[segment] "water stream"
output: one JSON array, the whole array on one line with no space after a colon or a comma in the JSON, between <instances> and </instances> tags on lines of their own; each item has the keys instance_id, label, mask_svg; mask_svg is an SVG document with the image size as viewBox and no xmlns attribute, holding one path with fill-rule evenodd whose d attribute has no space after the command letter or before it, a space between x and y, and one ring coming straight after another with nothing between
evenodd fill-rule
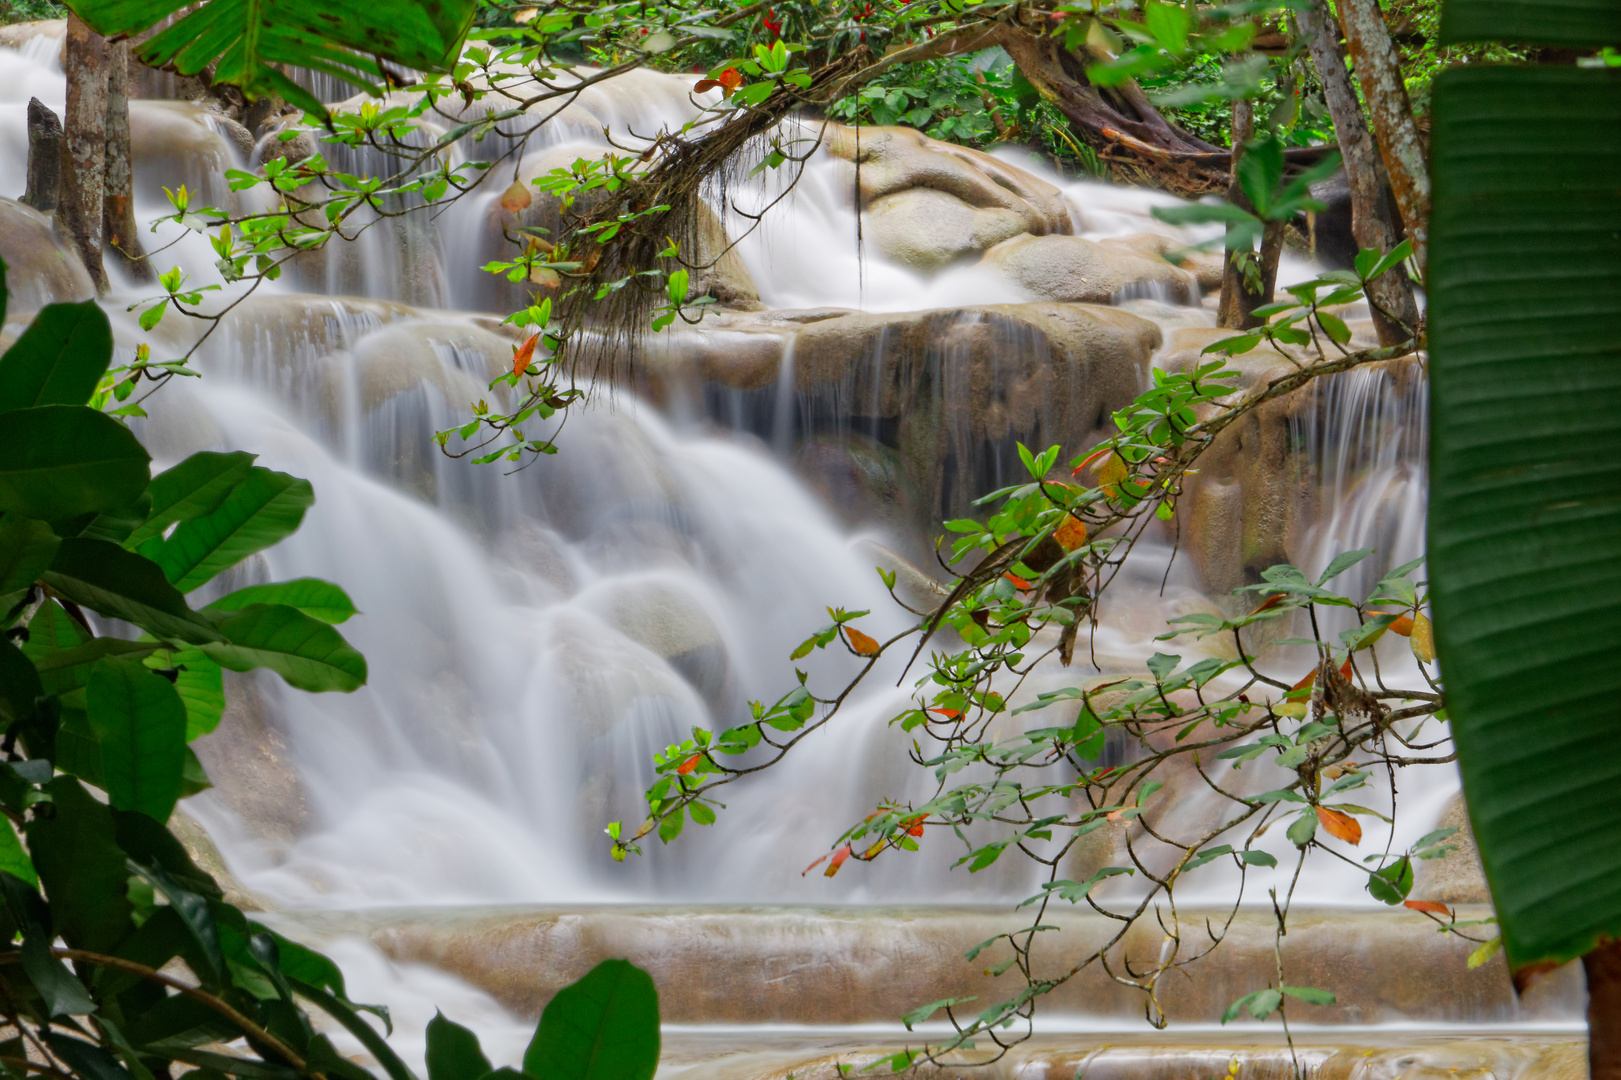
<instances>
[{"instance_id":1,"label":"water stream","mask_svg":"<svg viewBox=\"0 0 1621 1080\"><path fill-rule=\"evenodd\" d=\"M770 311L944 312L923 352L896 359L901 343L874 347L840 379L806 386L805 337L783 345L774 375L751 387L674 376L648 397L600 388L562 433L560 455L512 476L438 456L425 436L457 422L511 352L498 324L507 294L476 266L500 255L490 192L473 196L438 217L385 227L260 289L200 351L201 380L165 389L138 430L162 464L200 449L240 448L312 482L318 499L300 531L220 586L312 575L342 583L362 613L342 629L370 661L370 685L354 695L300 695L265 677L236 692L235 721L260 738L222 750L222 787L187 801L244 887L284 912L448 905L1002 904L1029 894L1034 871L1009 859L979 876L949 869L957 854L944 843L830 878L801 871L878 799L924 792L886 722L907 699L893 677L872 683L785 768L733 788L720 823L618 866L600 832L609 819L637 820L652 752L690 731L735 723L752 698L773 699L794 685L788 652L825 621L824 606L871 609L865 628L880 637L905 625L874 573L875 543L915 555L922 535L905 523L954 511L1019 470L1013 442L1056 431L1056 414L1006 405L1008 420L968 421L987 391L967 378L984 333L1007 365L1029 362L1048 342L995 306L1029 303L1030 292L974 262L926 278L858 241L849 162L819 153L781 206L737 246L766 313L738 313L735 341L755 344ZM1314 573L1341 549L1380 549L1347 585L1354 590L1422 552L1425 385L1421 376L1366 371L1323 383L1287 427L1307 472L1313 510L1288 539L1288 554ZM929 373L946 473L936 489L914 492L914 515L864 516L816 478L817 452L848 467L851 446L890 462L907 429L873 399L898 363ZM161 188L182 181L217 205L232 205L222 170L252 166L218 121L188 104L133 102L141 220L167 212ZM1168 616L1219 604L1194 557L1180 553L1166 577L1169 536L1108 606L1094 649L1104 672L1140 668ZM482 1024L500 1060L515 1060L526 1026L447 974L386 961L370 946L338 934L333 945L357 989L395 1002L408 1046L436 1001ZM526 161L586 154L604 126L646 133L689 115L688 80L644 73L589 92ZM60 111L65 91L52 36L0 49L0 195L23 190L28 97ZM1054 177L1011 150L1000 161L1053 183L1078 235L1098 241L1149 232L1195 241L1148 216L1169 197ZM1168 344L1214 323L1210 311L1149 282L1120 291L1117 305L1158 325ZM1405 781L1397 847L1431 829L1457 785L1445 772ZM149 244L200 282L216 281L206 240L167 223ZM1304 906L1371 906L1358 873L1348 869L1313 876L1300 898ZM106 304L123 350L144 338L125 308L142 290L118 280ZM735 236L780 178L716 207ZM153 336L154 349L179 348L200 330L171 314ZM819 655L810 670L825 686L851 668ZM1054 668L1031 691L1073 678ZM1305 262L1286 260L1285 279L1306 276ZM1231 884L1212 873L1211 899Z\"/></svg>"}]
</instances>

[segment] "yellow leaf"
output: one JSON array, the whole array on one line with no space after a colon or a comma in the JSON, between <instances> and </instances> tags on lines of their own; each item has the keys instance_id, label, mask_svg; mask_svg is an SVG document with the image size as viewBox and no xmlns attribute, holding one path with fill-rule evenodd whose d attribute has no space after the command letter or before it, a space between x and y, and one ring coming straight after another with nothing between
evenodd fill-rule
<instances>
[{"instance_id":1,"label":"yellow leaf","mask_svg":"<svg viewBox=\"0 0 1621 1080\"><path fill-rule=\"evenodd\" d=\"M528 186L519 178L501 195L500 204L503 210L516 213L529 207L532 202L532 197Z\"/></svg>"},{"instance_id":2,"label":"yellow leaf","mask_svg":"<svg viewBox=\"0 0 1621 1080\"><path fill-rule=\"evenodd\" d=\"M1414 656L1421 662L1433 662L1436 658L1432 621L1424 614L1416 614L1413 619L1410 642Z\"/></svg>"}]
</instances>

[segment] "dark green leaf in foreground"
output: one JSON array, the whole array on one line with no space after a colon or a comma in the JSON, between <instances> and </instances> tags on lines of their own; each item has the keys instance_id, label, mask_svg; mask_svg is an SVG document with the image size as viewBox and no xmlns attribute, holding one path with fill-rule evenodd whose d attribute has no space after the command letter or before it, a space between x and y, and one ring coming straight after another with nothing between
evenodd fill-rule
<instances>
[{"instance_id":1,"label":"dark green leaf in foreground","mask_svg":"<svg viewBox=\"0 0 1621 1080\"><path fill-rule=\"evenodd\" d=\"M112 810L91 796L76 778L60 776L45 786L56 812L30 820L26 831L30 851L47 897L54 930L72 947L111 953L130 926L125 854L115 842Z\"/></svg>"},{"instance_id":2,"label":"dark green leaf in foreground","mask_svg":"<svg viewBox=\"0 0 1621 1080\"><path fill-rule=\"evenodd\" d=\"M109 656L94 665L87 689L87 710L90 727L100 747L102 783L116 809L141 811L159 822L167 821L179 797L185 756L187 716L177 690L167 679L137 662Z\"/></svg>"},{"instance_id":3,"label":"dark green leaf in foreground","mask_svg":"<svg viewBox=\"0 0 1621 1080\"><path fill-rule=\"evenodd\" d=\"M185 707L187 717L186 742L215 730L223 714L225 706L223 679L221 667L196 647L173 650L159 650L146 657L144 662L148 668L173 672L174 686Z\"/></svg>"},{"instance_id":4,"label":"dark green leaf in foreground","mask_svg":"<svg viewBox=\"0 0 1621 1080\"><path fill-rule=\"evenodd\" d=\"M83 406L53 405L9 412L0 426L0 510L51 521L120 508L133 502L148 484L149 456L129 430L113 418Z\"/></svg>"},{"instance_id":5,"label":"dark green leaf in foreground","mask_svg":"<svg viewBox=\"0 0 1621 1080\"><path fill-rule=\"evenodd\" d=\"M55 557L59 541L45 522L9 514L0 519L0 619L25 596L28 589Z\"/></svg>"},{"instance_id":6,"label":"dark green leaf in foreground","mask_svg":"<svg viewBox=\"0 0 1621 1080\"><path fill-rule=\"evenodd\" d=\"M162 569L152 562L109 541L83 538L64 539L50 570L41 578L61 595L83 607L136 624L157 637L196 644L221 640L222 635L205 618L189 609L183 596L169 583Z\"/></svg>"},{"instance_id":7,"label":"dark green leaf in foreground","mask_svg":"<svg viewBox=\"0 0 1621 1080\"><path fill-rule=\"evenodd\" d=\"M209 0L193 7L184 0L76 0L72 8L97 31L106 35L135 34L181 12L174 22L137 46L135 54L143 63L193 76L211 68L213 82L240 85L250 98L273 92L311 112L325 113L320 101L272 65L291 65L321 71L368 90L378 82L379 59L421 71L448 71L473 20L474 0L410 0L382 5L349 0Z\"/></svg>"},{"instance_id":8,"label":"dark green leaf in foreground","mask_svg":"<svg viewBox=\"0 0 1621 1080\"><path fill-rule=\"evenodd\" d=\"M366 660L330 625L284 604L256 604L237 612L230 612L215 616L215 622L226 641L202 645L202 651L226 669L240 672L263 666L281 675L291 686L312 692L335 691L351 692L365 683L367 672Z\"/></svg>"},{"instance_id":9,"label":"dark green leaf in foreground","mask_svg":"<svg viewBox=\"0 0 1621 1080\"><path fill-rule=\"evenodd\" d=\"M660 1051L658 996L650 975L625 960L612 958L601 963L579 981L559 991L546 1008L523 1058L523 1072L536 1080L651 1080L656 1070Z\"/></svg>"},{"instance_id":10,"label":"dark green leaf in foreground","mask_svg":"<svg viewBox=\"0 0 1621 1080\"><path fill-rule=\"evenodd\" d=\"M429 1080L478 1080L491 1070L492 1066L480 1047L477 1035L467 1028L453 1022L437 1012L426 1028L426 1061Z\"/></svg>"},{"instance_id":11,"label":"dark green leaf in foreground","mask_svg":"<svg viewBox=\"0 0 1621 1080\"><path fill-rule=\"evenodd\" d=\"M207 611L234 611L256 604L284 604L330 624L341 624L356 613L353 603L344 591L334 584L316 578L303 578L291 581L252 586L240 589L208 605Z\"/></svg>"},{"instance_id":12,"label":"dark green leaf in foreground","mask_svg":"<svg viewBox=\"0 0 1621 1080\"><path fill-rule=\"evenodd\" d=\"M1621 935L1621 711L1621 667L1615 655L1621 631L1621 265L1621 69L1479 67L1449 70L1435 82L1429 320L1432 351L1430 548L1436 642L1471 816L1512 969L1563 962Z\"/></svg>"},{"instance_id":13,"label":"dark green leaf in foreground","mask_svg":"<svg viewBox=\"0 0 1621 1080\"><path fill-rule=\"evenodd\" d=\"M211 513L182 522L165 541L151 541L140 550L162 566L167 577L182 592L189 592L246 558L295 532L315 497L308 481L254 466Z\"/></svg>"},{"instance_id":14,"label":"dark green leaf in foreground","mask_svg":"<svg viewBox=\"0 0 1621 1080\"><path fill-rule=\"evenodd\" d=\"M241 452L224 453L199 452L170 468L152 477L147 489L150 500L149 517L126 538L125 544L133 549L164 532L169 526L213 512L237 484L247 476L254 460L253 455Z\"/></svg>"},{"instance_id":15,"label":"dark green leaf in foreground","mask_svg":"<svg viewBox=\"0 0 1621 1080\"><path fill-rule=\"evenodd\" d=\"M113 343L108 319L93 299L77 303L53 303L43 308L0 360L0 413L46 405L85 405L112 361Z\"/></svg>"},{"instance_id":16,"label":"dark green leaf in foreground","mask_svg":"<svg viewBox=\"0 0 1621 1080\"><path fill-rule=\"evenodd\" d=\"M1440 37L1443 43L1488 40L1545 45L1557 45L1594 48L1621 43L1621 7L1612 0L1448 0L1441 7Z\"/></svg>"}]
</instances>

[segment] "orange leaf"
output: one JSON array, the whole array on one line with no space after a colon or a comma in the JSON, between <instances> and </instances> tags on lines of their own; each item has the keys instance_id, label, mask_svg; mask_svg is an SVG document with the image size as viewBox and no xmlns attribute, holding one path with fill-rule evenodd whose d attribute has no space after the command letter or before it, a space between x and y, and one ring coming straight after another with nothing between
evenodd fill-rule
<instances>
[{"instance_id":1,"label":"orange leaf","mask_svg":"<svg viewBox=\"0 0 1621 1080\"><path fill-rule=\"evenodd\" d=\"M1097 474L1101 488L1105 495L1111 498L1119 497L1119 483L1127 478L1129 470L1124 461L1116 454L1110 454L1099 466Z\"/></svg>"},{"instance_id":2,"label":"orange leaf","mask_svg":"<svg viewBox=\"0 0 1621 1080\"><path fill-rule=\"evenodd\" d=\"M1029 590L1031 587L1030 583L1024 579L1011 573L1005 573L1001 576L1015 585L1015 587L1021 590Z\"/></svg>"},{"instance_id":3,"label":"orange leaf","mask_svg":"<svg viewBox=\"0 0 1621 1080\"><path fill-rule=\"evenodd\" d=\"M1410 616L1402 615L1388 626L1388 631L1403 637L1410 637L1414 628L1414 621Z\"/></svg>"},{"instance_id":4,"label":"orange leaf","mask_svg":"<svg viewBox=\"0 0 1621 1080\"><path fill-rule=\"evenodd\" d=\"M531 363L536 344L541 336L537 334L527 338L521 346L514 347L513 371L514 376L521 376Z\"/></svg>"},{"instance_id":5,"label":"orange leaf","mask_svg":"<svg viewBox=\"0 0 1621 1080\"><path fill-rule=\"evenodd\" d=\"M865 851L861 857L864 859L870 860L878 855L882 850L885 844L884 840L880 839Z\"/></svg>"},{"instance_id":6,"label":"orange leaf","mask_svg":"<svg viewBox=\"0 0 1621 1080\"><path fill-rule=\"evenodd\" d=\"M1087 457L1078 465L1072 471L1072 476L1078 476L1082 471L1087 469L1100 459L1112 453L1112 448L1105 447L1095 451Z\"/></svg>"},{"instance_id":7,"label":"orange leaf","mask_svg":"<svg viewBox=\"0 0 1621 1080\"><path fill-rule=\"evenodd\" d=\"M728 67L718 76L717 81L727 92L734 91L742 86L744 81L741 73L734 67Z\"/></svg>"},{"instance_id":8,"label":"orange leaf","mask_svg":"<svg viewBox=\"0 0 1621 1080\"><path fill-rule=\"evenodd\" d=\"M500 200L500 204L503 210L516 213L529 207L532 202L532 197L528 187L521 179L516 179L502 195Z\"/></svg>"},{"instance_id":9,"label":"orange leaf","mask_svg":"<svg viewBox=\"0 0 1621 1080\"><path fill-rule=\"evenodd\" d=\"M1333 836L1355 846L1359 844L1362 837L1362 827L1350 816L1339 811L1323 807L1317 807L1316 812L1320 825Z\"/></svg>"},{"instance_id":10,"label":"orange leaf","mask_svg":"<svg viewBox=\"0 0 1621 1080\"><path fill-rule=\"evenodd\" d=\"M1122 820L1125 813L1125 808L1121 808L1107 814L1106 817L1108 821L1117 823Z\"/></svg>"},{"instance_id":11,"label":"orange leaf","mask_svg":"<svg viewBox=\"0 0 1621 1080\"><path fill-rule=\"evenodd\" d=\"M960 718L962 714L959 710L941 707L943 708L932 708L927 711L944 716L948 719L953 720Z\"/></svg>"},{"instance_id":12,"label":"orange leaf","mask_svg":"<svg viewBox=\"0 0 1621 1080\"><path fill-rule=\"evenodd\" d=\"M852 627L844 626L843 630L850 646L857 654L864 656L876 656L880 650L880 645L871 637Z\"/></svg>"},{"instance_id":13,"label":"orange leaf","mask_svg":"<svg viewBox=\"0 0 1621 1080\"><path fill-rule=\"evenodd\" d=\"M1446 905L1437 902L1417 900L1408 900L1403 902L1403 906L1416 911L1439 914L1451 917L1453 912Z\"/></svg>"},{"instance_id":14,"label":"orange leaf","mask_svg":"<svg viewBox=\"0 0 1621 1080\"><path fill-rule=\"evenodd\" d=\"M842 865L850 856L852 852L849 845L845 845L833 852L828 868L823 872L826 877L833 877Z\"/></svg>"},{"instance_id":15,"label":"orange leaf","mask_svg":"<svg viewBox=\"0 0 1621 1080\"><path fill-rule=\"evenodd\" d=\"M1055 531L1053 535L1055 540L1067 551L1074 551L1086 543L1088 535L1086 525L1071 514L1066 514L1062 523Z\"/></svg>"},{"instance_id":16,"label":"orange leaf","mask_svg":"<svg viewBox=\"0 0 1621 1080\"><path fill-rule=\"evenodd\" d=\"M1302 700L1310 696L1310 688L1314 685L1318 670L1314 668L1285 695L1285 700Z\"/></svg>"},{"instance_id":17,"label":"orange leaf","mask_svg":"<svg viewBox=\"0 0 1621 1080\"><path fill-rule=\"evenodd\" d=\"M1352 665L1349 656L1340 669L1340 674L1344 679L1349 680L1352 676Z\"/></svg>"},{"instance_id":18,"label":"orange leaf","mask_svg":"<svg viewBox=\"0 0 1621 1080\"><path fill-rule=\"evenodd\" d=\"M922 815L911 819L903 823L906 827L907 834L916 837L921 837L924 833L924 825L925 819Z\"/></svg>"},{"instance_id":19,"label":"orange leaf","mask_svg":"<svg viewBox=\"0 0 1621 1080\"><path fill-rule=\"evenodd\" d=\"M676 770L678 774L687 775L693 772L703 755L699 754L695 754L682 763Z\"/></svg>"},{"instance_id":20,"label":"orange leaf","mask_svg":"<svg viewBox=\"0 0 1621 1080\"><path fill-rule=\"evenodd\" d=\"M1286 598L1286 593L1272 593L1267 597L1256 607L1250 612L1251 616L1275 607L1279 604Z\"/></svg>"}]
</instances>

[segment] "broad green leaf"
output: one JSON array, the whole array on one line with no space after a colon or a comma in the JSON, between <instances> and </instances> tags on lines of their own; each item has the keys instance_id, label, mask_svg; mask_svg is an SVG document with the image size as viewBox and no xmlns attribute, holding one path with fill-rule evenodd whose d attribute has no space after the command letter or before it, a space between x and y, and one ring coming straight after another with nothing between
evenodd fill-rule
<instances>
[{"instance_id":1,"label":"broad green leaf","mask_svg":"<svg viewBox=\"0 0 1621 1080\"><path fill-rule=\"evenodd\" d=\"M480 1047L477 1035L469 1029L453 1022L438 1012L426 1027L426 1062L429 1080L478 1080L491 1070L492 1066Z\"/></svg>"},{"instance_id":2,"label":"broad green leaf","mask_svg":"<svg viewBox=\"0 0 1621 1080\"><path fill-rule=\"evenodd\" d=\"M54 814L32 818L26 827L27 843L48 899L53 929L72 947L112 953L131 926L126 888L128 874L124 853L115 842L112 810L91 796L77 779L59 776L44 787L54 806Z\"/></svg>"},{"instance_id":3,"label":"broad green leaf","mask_svg":"<svg viewBox=\"0 0 1621 1080\"><path fill-rule=\"evenodd\" d=\"M0 872L9 873L37 887L38 879L31 860L24 850L12 825L8 821L0 825Z\"/></svg>"},{"instance_id":4,"label":"broad green leaf","mask_svg":"<svg viewBox=\"0 0 1621 1080\"><path fill-rule=\"evenodd\" d=\"M0 510L51 521L114 509L133 503L148 483L149 457L130 431L113 418L83 406L51 405L9 412L0 426Z\"/></svg>"},{"instance_id":5,"label":"broad green leaf","mask_svg":"<svg viewBox=\"0 0 1621 1080\"><path fill-rule=\"evenodd\" d=\"M60 714L60 722L55 734L54 759L55 768L78 777L94 787L102 788L100 746L90 726L84 708L64 706Z\"/></svg>"},{"instance_id":6,"label":"broad green leaf","mask_svg":"<svg viewBox=\"0 0 1621 1080\"><path fill-rule=\"evenodd\" d=\"M1337 1000L1336 995L1329 991L1317 988L1282 986L1279 988L1283 994L1314 1005L1326 1006L1335 1004Z\"/></svg>"},{"instance_id":7,"label":"broad green leaf","mask_svg":"<svg viewBox=\"0 0 1621 1080\"><path fill-rule=\"evenodd\" d=\"M72 1070L72 1074L85 1080L133 1080L130 1073L105 1049L97 1044L53 1032L47 1032L44 1037L52 1053L59 1058Z\"/></svg>"},{"instance_id":8,"label":"broad green leaf","mask_svg":"<svg viewBox=\"0 0 1621 1080\"><path fill-rule=\"evenodd\" d=\"M113 817L116 841L129 859L143 866L159 870L172 882L184 889L211 899L220 899L223 893L209 874L197 866L179 840L163 825L143 813L113 810Z\"/></svg>"},{"instance_id":9,"label":"broad green leaf","mask_svg":"<svg viewBox=\"0 0 1621 1080\"><path fill-rule=\"evenodd\" d=\"M162 567L167 577L182 593L191 591L247 557L294 533L315 496L307 481L255 466L229 493L216 509L206 515L182 522L165 541L151 541L141 549Z\"/></svg>"},{"instance_id":10,"label":"broad green leaf","mask_svg":"<svg viewBox=\"0 0 1621 1080\"><path fill-rule=\"evenodd\" d=\"M193 76L211 67L214 81L240 86L250 99L272 92L308 111L325 114L325 106L272 65L291 65L327 73L373 93L380 93L379 61L425 72L448 72L477 9L473 0L406 0L385 4L338 0L209 0L188 11L188 0L74 0L73 10L103 35L137 34L180 12L185 14L135 48L135 56L146 64Z\"/></svg>"},{"instance_id":11,"label":"broad green leaf","mask_svg":"<svg viewBox=\"0 0 1621 1080\"><path fill-rule=\"evenodd\" d=\"M0 519L0 623L4 620L11 609L24 598L29 588L55 557L59 541L47 524L34 519L8 514Z\"/></svg>"},{"instance_id":12,"label":"broad green leaf","mask_svg":"<svg viewBox=\"0 0 1621 1080\"><path fill-rule=\"evenodd\" d=\"M219 453L205 451L194 454L173 467L153 476L147 488L151 503L149 517L124 540L126 546L134 549L152 538L160 536L171 525L213 512L236 485L246 476L252 467L253 455L241 452Z\"/></svg>"},{"instance_id":13,"label":"broad green leaf","mask_svg":"<svg viewBox=\"0 0 1621 1080\"><path fill-rule=\"evenodd\" d=\"M1621 42L1621 7L1612 0L1447 0L1441 7L1440 40L1444 43L1491 40L1530 44L1596 48Z\"/></svg>"},{"instance_id":14,"label":"broad green leaf","mask_svg":"<svg viewBox=\"0 0 1621 1080\"><path fill-rule=\"evenodd\" d=\"M77 303L56 303L45 306L0 360L0 414L19 409L48 405L82 406L90 399L112 359L113 343L108 319L93 299Z\"/></svg>"},{"instance_id":15,"label":"broad green leaf","mask_svg":"<svg viewBox=\"0 0 1621 1080\"><path fill-rule=\"evenodd\" d=\"M256 604L269 603L284 604L330 624L341 624L357 612L345 591L335 585L320 579L303 578L291 581L246 587L238 590L208 605L206 611L234 611Z\"/></svg>"},{"instance_id":16,"label":"broad green leaf","mask_svg":"<svg viewBox=\"0 0 1621 1080\"><path fill-rule=\"evenodd\" d=\"M137 662L109 656L98 663L92 671L86 693L88 721L100 747L103 785L115 809L140 811L160 822L166 822L179 798L186 745L187 718L185 708L174 686L167 679Z\"/></svg>"},{"instance_id":17,"label":"broad green leaf","mask_svg":"<svg viewBox=\"0 0 1621 1080\"><path fill-rule=\"evenodd\" d=\"M136 624L157 637L196 644L222 640L222 635L202 616L190 610L183 596L171 585L158 565L109 541L77 538L64 540L50 569L41 576L57 593L83 607Z\"/></svg>"},{"instance_id":18,"label":"broad green leaf","mask_svg":"<svg viewBox=\"0 0 1621 1080\"><path fill-rule=\"evenodd\" d=\"M256 604L236 612L226 612L215 617L215 625L226 640L202 645L202 651L221 666L237 672L265 667L281 675L292 687L313 692L334 691L351 692L365 683L367 672L366 660L330 625L283 604Z\"/></svg>"},{"instance_id":19,"label":"broad green leaf","mask_svg":"<svg viewBox=\"0 0 1621 1080\"><path fill-rule=\"evenodd\" d=\"M67 534L109 540L122 544L150 515L150 497L143 491L132 503L97 514L78 532Z\"/></svg>"},{"instance_id":20,"label":"broad green leaf","mask_svg":"<svg viewBox=\"0 0 1621 1080\"><path fill-rule=\"evenodd\" d=\"M34 666L22 651L7 638L0 636L0 730L35 712L36 699L45 693L42 684Z\"/></svg>"},{"instance_id":21,"label":"broad green leaf","mask_svg":"<svg viewBox=\"0 0 1621 1080\"><path fill-rule=\"evenodd\" d=\"M1253 205L1255 212L1263 218L1267 217L1283 177L1284 159L1282 142L1267 134L1251 141L1240 158L1237 169L1240 186Z\"/></svg>"},{"instance_id":22,"label":"broad green leaf","mask_svg":"<svg viewBox=\"0 0 1621 1080\"><path fill-rule=\"evenodd\" d=\"M187 716L186 741L191 741L214 730L223 715L225 704L223 677L221 667L196 647L172 650L159 650L144 658L146 666L155 670L174 672L174 685L185 707Z\"/></svg>"},{"instance_id":23,"label":"broad green leaf","mask_svg":"<svg viewBox=\"0 0 1621 1080\"><path fill-rule=\"evenodd\" d=\"M1621 635L1621 340L1621 202L1615 192L1621 157L1621 69L1466 67L1446 72L1434 84L1433 211L1430 227L1431 481L1428 554L1437 648L1471 817L1512 970L1572 959L1621 934L1621 757L1616 754L1621 677L1614 650Z\"/></svg>"},{"instance_id":24,"label":"broad green leaf","mask_svg":"<svg viewBox=\"0 0 1621 1080\"><path fill-rule=\"evenodd\" d=\"M651 1080L657 1067L660 1049L658 996L650 975L625 960L612 958L601 963L579 981L559 991L545 1009L523 1059L523 1073L535 1080Z\"/></svg>"},{"instance_id":25,"label":"broad green leaf","mask_svg":"<svg viewBox=\"0 0 1621 1080\"><path fill-rule=\"evenodd\" d=\"M35 659L35 665L46 692L62 698L64 705L72 708L85 709L84 691L97 664L106 657L120 657L130 660L140 660L158 647L153 642L132 642L114 638L95 638L68 649L48 652Z\"/></svg>"}]
</instances>

